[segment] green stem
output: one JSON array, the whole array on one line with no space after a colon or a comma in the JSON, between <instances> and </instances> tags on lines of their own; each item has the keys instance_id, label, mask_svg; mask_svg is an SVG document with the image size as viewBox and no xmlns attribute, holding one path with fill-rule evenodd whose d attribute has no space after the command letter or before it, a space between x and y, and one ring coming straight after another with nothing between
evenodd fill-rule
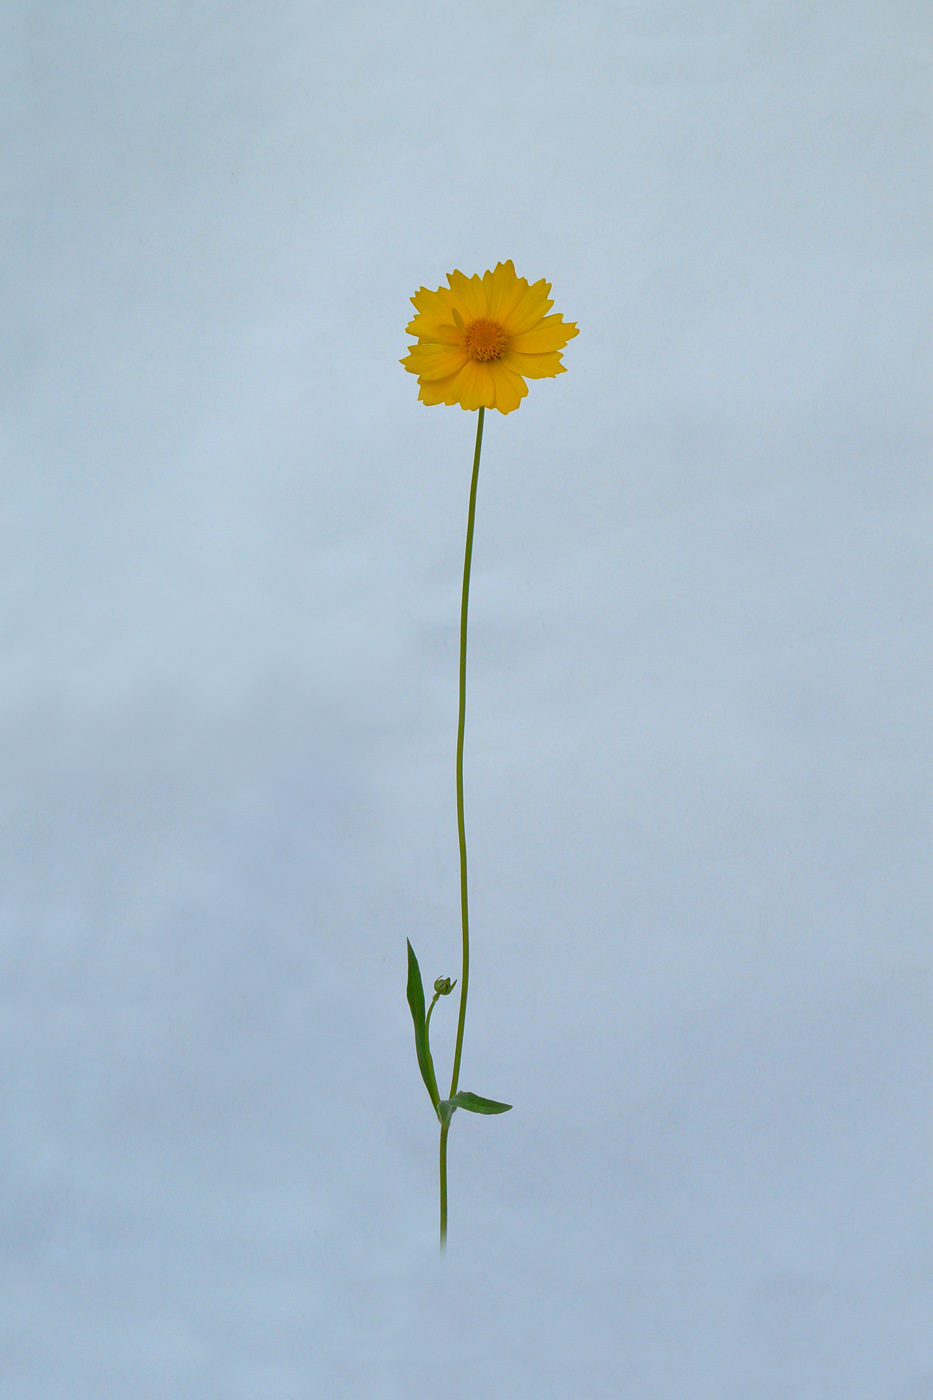
<instances>
[{"instance_id":1,"label":"green stem","mask_svg":"<svg viewBox=\"0 0 933 1400\"><path fill-rule=\"evenodd\" d=\"M429 1006L425 1020L425 1037L429 1042L429 1029L431 1016L440 996L440 992L436 992Z\"/></svg>"},{"instance_id":2,"label":"green stem","mask_svg":"<svg viewBox=\"0 0 933 1400\"><path fill-rule=\"evenodd\" d=\"M447 1241L447 1219L448 1211L447 1188L447 1139L450 1125L449 1120L442 1124L440 1131L439 1163L440 1181L440 1247L442 1254L445 1250Z\"/></svg>"},{"instance_id":3,"label":"green stem","mask_svg":"<svg viewBox=\"0 0 933 1400\"><path fill-rule=\"evenodd\" d=\"M478 418L469 502L462 589L460 630L459 709L456 760L456 788L460 870L462 941L462 960L460 1004L450 1092L450 1099L456 1094L458 1086L466 1017L469 971L469 936L467 858L464 807L463 761L466 708L466 667L468 610L477 488L485 411L482 406L478 411ZM440 1246L442 1253L446 1250L448 1202L447 1181L447 1140L450 1123L449 1117L440 1127L439 1164L440 1186Z\"/></svg>"},{"instance_id":4,"label":"green stem","mask_svg":"<svg viewBox=\"0 0 933 1400\"><path fill-rule=\"evenodd\" d=\"M485 410L479 407L468 515L461 604L459 686L459 713L456 758L456 786L460 868L461 915L462 929L462 960L461 989L458 1024L450 1092L449 1097L453 1098L458 1088L466 1015L469 977L469 936L467 860L464 808L463 762L466 707L466 673L468 609L477 489Z\"/></svg>"}]
</instances>

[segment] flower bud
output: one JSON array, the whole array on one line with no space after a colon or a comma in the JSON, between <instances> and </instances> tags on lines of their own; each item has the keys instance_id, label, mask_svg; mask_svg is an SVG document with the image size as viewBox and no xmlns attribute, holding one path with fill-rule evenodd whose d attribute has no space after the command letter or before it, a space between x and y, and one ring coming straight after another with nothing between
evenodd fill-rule
<instances>
[{"instance_id":1,"label":"flower bud","mask_svg":"<svg viewBox=\"0 0 933 1400\"><path fill-rule=\"evenodd\" d=\"M434 990L440 995L448 995L456 984L456 979L452 982L450 978L446 977L440 977L434 981Z\"/></svg>"}]
</instances>

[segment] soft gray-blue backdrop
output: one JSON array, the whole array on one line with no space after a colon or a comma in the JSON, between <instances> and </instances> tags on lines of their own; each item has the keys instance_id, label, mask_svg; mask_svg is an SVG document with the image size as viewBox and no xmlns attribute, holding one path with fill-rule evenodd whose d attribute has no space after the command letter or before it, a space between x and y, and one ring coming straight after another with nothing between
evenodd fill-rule
<instances>
[{"instance_id":1,"label":"soft gray-blue backdrop","mask_svg":"<svg viewBox=\"0 0 933 1400\"><path fill-rule=\"evenodd\" d=\"M0 888L0 1396L16 1400L930 1400L933 1358L924 1327L930 1288L927 724L928 8L921 0L262 0L8 0L0 19L4 314L2 328L3 843ZM451 1140L451 1249L444 1269L435 1255L435 1126L416 1068L404 988L406 935L430 977L458 972L457 871L453 786L458 592L474 415L419 405L403 357L411 292L510 258L581 326L560 379L537 383L516 414L488 417L475 555L467 772L475 957L463 1085L516 1104L504 1119L457 1118ZM445 1064L454 1010L436 1014Z\"/></svg>"}]
</instances>

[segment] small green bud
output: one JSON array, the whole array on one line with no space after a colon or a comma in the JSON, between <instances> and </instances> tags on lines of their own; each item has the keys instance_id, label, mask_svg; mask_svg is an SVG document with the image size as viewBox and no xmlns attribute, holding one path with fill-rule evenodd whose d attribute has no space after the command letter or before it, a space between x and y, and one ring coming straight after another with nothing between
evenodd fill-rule
<instances>
[{"instance_id":1,"label":"small green bud","mask_svg":"<svg viewBox=\"0 0 933 1400\"><path fill-rule=\"evenodd\" d=\"M456 983L456 979L452 980L447 977L440 977L434 981L434 990L440 995L449 995Z\"/></svg>"}]
</instances>

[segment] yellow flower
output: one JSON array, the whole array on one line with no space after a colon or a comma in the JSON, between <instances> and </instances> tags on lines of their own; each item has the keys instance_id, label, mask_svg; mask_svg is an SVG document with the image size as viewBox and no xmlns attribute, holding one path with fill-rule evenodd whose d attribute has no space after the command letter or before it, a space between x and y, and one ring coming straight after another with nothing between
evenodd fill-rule
<instances>
[{"instance_id":1,"label":"yellow flower","mask_svg":"<svg viewBox=\"0 0 933 1400\"><path fill-rule=\"evenodd\" d=\"M527 392L525 378L553 377L565 370L559 353L578 332L576 324L563 322L561 314L546 315L554 303L546 298L551 286L542 279L533 285L518 277L510 260L490 271L468 278L457 270L448 275L449 288L440 287L434 293L423 286L411 300L418 313L406 329L419 340L400 363L419 377L419 399L428 405L459 403L463 409L495 408L505 414L517 408Z\"/></svg>"}]
</instances>

